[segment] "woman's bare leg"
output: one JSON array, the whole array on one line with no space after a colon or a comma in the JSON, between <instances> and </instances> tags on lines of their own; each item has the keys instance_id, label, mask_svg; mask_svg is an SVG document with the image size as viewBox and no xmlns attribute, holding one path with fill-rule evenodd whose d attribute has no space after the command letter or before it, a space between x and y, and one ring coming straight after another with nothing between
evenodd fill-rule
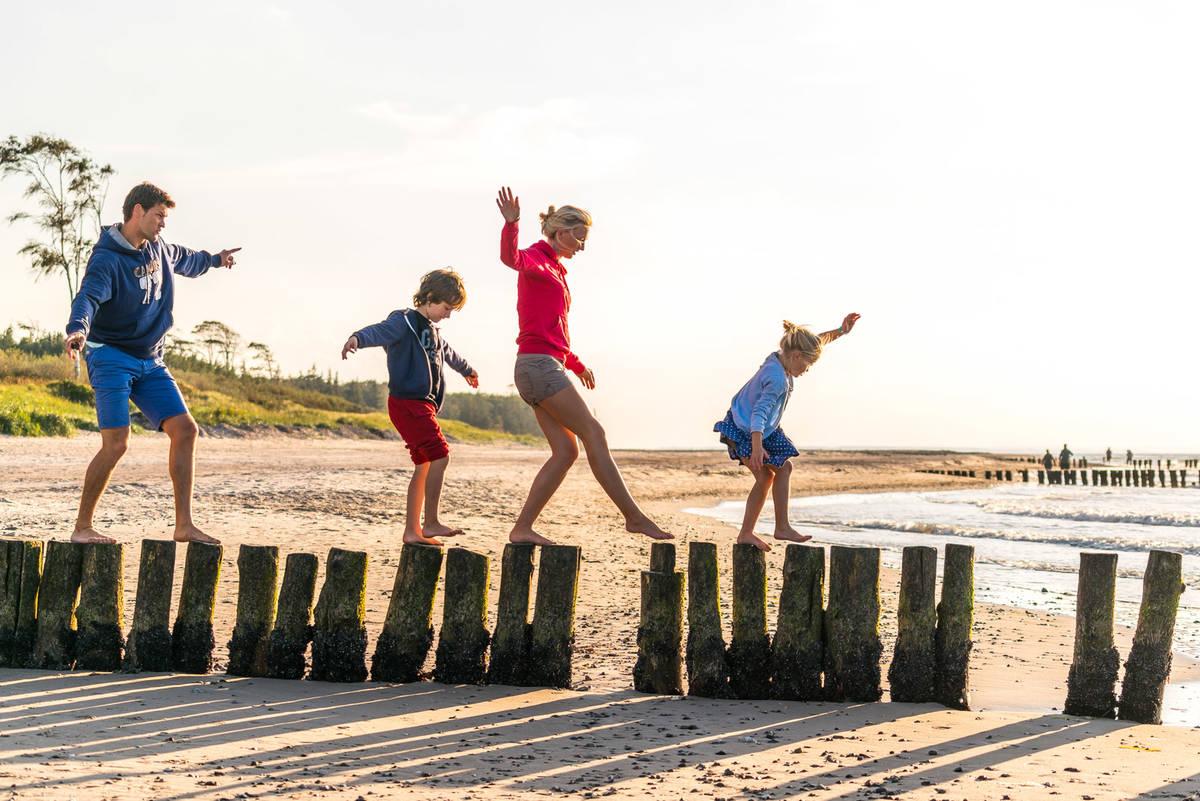
<instances>
[{"instance_id":1,"label":"woman's bare leg","mask_svg":"<svg viewBox=\"0 0 1200 801\"><path fill-rule=\"evenodd\" d=\"M775 474L769 466L765 465L756 472L751 469L755 479L755 483L747 497L743 522L742 526L736 541L740 544L750 544L764 551L769 551L772 547L754 533L754 529L765 503L766 497L772 486L775 479Z\"/></svg>"},{"instance_id":2,"label":"woman's bare leg","mask_svg":"<svg viewBox=\"0 0 1200 801\"><path fill-rule=\"evenodd\" d=\"M792 468L791 461L785 461L783 465L777 469L772 491L773 496L775 519L774 539L800 543L811 540L811 535L804 535L795 530L789 523L790 479Z\"/></svg>"},{"instance_id":3,"label":"woman's bare leg","mask_svg":"<svg viewBox=\"0 0 1200 801\"><path fill-rule=\"evenodd\" d=\"M551 455L538 472L531 486L525 503L509 535L510 542L523 542L545 545L553 543L533 529L533 524L564 479L579 453L575 435L561 424L548 412L538 407L533 407L538 422L551 448Z\"/></svg>"}]
</instances>

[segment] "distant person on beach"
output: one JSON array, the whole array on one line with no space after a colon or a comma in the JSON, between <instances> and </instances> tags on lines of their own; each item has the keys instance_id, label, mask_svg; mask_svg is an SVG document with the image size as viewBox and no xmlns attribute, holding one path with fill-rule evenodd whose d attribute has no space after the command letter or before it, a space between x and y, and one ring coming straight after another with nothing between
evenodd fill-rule
<instances>
[{"instance_id":1,"label":"distant person on beach","mask_svg":"<svg viewBox=\"0 0 1200 801\"><path fill-rule=\"evenodd\" d=\"M1112 449L1107 447L1105 455L1105 463L1111 463L1112 459Z\"/></svg>"},{"instance_id":2,"label":"distant person on beach","mask_svg":"<svg viewBox=\"0 0 1200 801\"><path fill-rule=\"evenodd\" d=\"M94 512L114 470L127 449L130 430L129 404L131 400L149 421L151 429L165 432L170 440L168 468L174 491L175 514L174 541L218 543L194 524L191 513L194 475L194 450L199 431L173 377L163 360L164 340L173 323L174 276L199 277L214 267L233 268L239 247L210 253L167 243L159 238L174 202L166 192L150 183L141 183L130 191L123 202L123 222L103 229L91 254L82 281L72 304L66 331L65 351L73 361L83 355L93 390L102 446L86 470L77 518L70 541L82 543L110 543L115 541L93 528Z\"/></svg>"},{"instance_id":3,"label":"distant person on beach","mask_svg":"<svg viewBox=\"0 0 1200 801\"><path fill-rule=\"evenodd\" d=\"M1048 472L1054 469L1054 458L1048 448L1046 450L1041 460L1044 467L1044 469Z\"/></svg>"},{"instance_id":4,"label":"distant person on beach","mask_svg":"<svg viewBox=\"0 0 1200 801\"><path fill-rule=\"evenodd\" d=\"M1131 450L1127 450L1126 455L1126 464L1132 464L1134 459L1133 458L1133 453Z\"/></svg>"},{"instance_id":5,"label":"distant person on beach","mask_svg":"<svg viewBox=\"0 0 1200 801\"><path fill-rule=\"evenodd\" d=\"M1059 455L1059 465L1062 470L1069 470L1071 465L1071 458L1073 454L1069 449L1065 443Z\"/></svg>"},{"instance_id":6,"label":"distant person on beach","mask_svg":"<svg viewBox=\"0 0 1200 801\"><path fill-rule=\"evenodd\" d=\"M439 515L440 498L449 458L449 447L436 418L445 397L445 366L461 374L472 388L478 388L478 374L442 337L437 324L465 306L466 292L461 277L451 269L438 269L425 274L412 300L414 307L394 311L382 322L362 328L349 337L342 348L342 359L362 348L379 346L386 349L389 387L388 406L389 416L408 449L414 468L408 487L403 543L442 546L438 537L453 537L463 532L440 523Z\"/></svg>"},{"instance_id":7,"label":"distant person on beach","mask_svg":"<svg viewBox=\"0 0 1200 801\"><path fill-rule=\"evenodd\" d=\"M624 516L626 530L660 540L673 538L646 515L631 496L610 453L604 430L568 377L568 369L589 391L595 387L595 376L571 349L568 322L571 299L565 262L584 251L593 219L586 211L573 206L551 207L540 215L542 240L523 250L519 248L519 200L507 186L499 191L496 204L504 220L500 244L500 261L517 272L518 353L514 370L514 383L522 399L532 407L552 453L534 479L524 505L509 535L509 541L544 545L553 543L532 528L579 454L576 436L584 442L589 465L598 482Z\"/></svg>"},{"instance_id":8,"label":"distant person on beach","mask_svg":"<svg viewBox=\"0 0 1200 801\"><path fill-rule=\"evenodd\" d=\"M791 458L800 454L779 425L793 389L793 379L804 375L821 356L824 346L850 332L860 316L856 313L846 315L840 328L816 335L806 328L784 320L784 332L779 349L768 356L758 370L733 398L727 415L714 426L731 459L748 467L755 479L746 501L743 523L737 539L739 544L751 544L764 551L770 551L770 545L753 533L768 492L772 492L775 514L774 538L781 541L804 542L812 538L797 531L789 524L788 509L790 494Z\"/></svg>"}]
</instances>

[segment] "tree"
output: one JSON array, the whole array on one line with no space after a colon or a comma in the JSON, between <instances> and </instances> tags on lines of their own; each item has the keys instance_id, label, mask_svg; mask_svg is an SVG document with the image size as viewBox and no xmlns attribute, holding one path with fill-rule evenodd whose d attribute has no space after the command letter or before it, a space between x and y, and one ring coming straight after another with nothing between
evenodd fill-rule
<instances>
[{"instance_id":1,"label":"tree","mask_svg":"<svg viewBox=\"0 0 1200 801\"><path fill-rule=\"evenodd\" d=\"M37 206L37 212L18 212L7 217L10 224L29 219L44 233L44 241L31 239L17 253L30 258L33 271L40 277L62 274L67 284L69 303L74 299L92 247L102 228L101 214L113 168L109 165L101 165L68 141L43 134L35 134L22 141L11 135L0 144L0 177L18 177L30 180L23 195Z\"/></svg>"},{"instance_id":2,"label":"tree","mask_svg":"<svg viewBox=\"0 0 1200 801\"><path fill-rule=\"evenodd\" d=\"M241 336L223 322L209 320L196 325L191 332L197 338L198 344L205 348L208 362L213 365L217 364L216 357L217 353L221 356L225 368L232 371L235 359L240 349L241 341Z\"/></svg>"},{"instance_id":3,"label":"tree","mask_svg":"<svg viewBox=\"0 0 1200 801\"><path fill-rule=\"evenodd\" d=\"M261 368L266 378L274 379L279 377L279 369L275 362L272 351L266 344L258 342L250 342L247 346L257 364L255 366Z\"/></svg>"}]
</instances>

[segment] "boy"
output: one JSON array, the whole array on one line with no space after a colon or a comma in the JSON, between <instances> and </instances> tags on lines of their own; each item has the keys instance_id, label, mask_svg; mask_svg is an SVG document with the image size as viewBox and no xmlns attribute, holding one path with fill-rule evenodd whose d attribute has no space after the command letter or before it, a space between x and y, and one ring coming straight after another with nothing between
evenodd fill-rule
<instances>
[{"instance_id":1,"label":"boy","mask_svg":"<svg viewBox=\"0 0 1200 801\"><path fill-rule=\"evenodd\" d=\"M413 298L414 308L393 311L386 320L355 332L345 343L342 352L343 359L360 348L379 346L386 348L389 379L388 409L392 422L408 448L415 467L408 489L405 527L402 541L407 544L443 545L437 538L453 536L463 532L442 525L438 519L440 495L449 457L449 448L436 419L444 398L443 366L447 365L463 376L472 388L478 388L478 373L441 338L437 324L465 305L466 293L461 277L451 269L439 269L426 274ZM424 505L424 523L419 513Z\"/></svg>"}]
</instances>

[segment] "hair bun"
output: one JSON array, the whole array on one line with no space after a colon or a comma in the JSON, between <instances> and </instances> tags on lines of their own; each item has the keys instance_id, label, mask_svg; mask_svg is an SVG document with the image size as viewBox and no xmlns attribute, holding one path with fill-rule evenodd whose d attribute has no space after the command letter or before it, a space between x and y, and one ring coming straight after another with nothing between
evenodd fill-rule
<instances>
[{"instance_id":1,"label":"hair bun","mask_svg":"<svg viewBox=\"0 0 1200 801\"><path fill-rule=\"evenodd\" d=\"M784 319L783 322L783 326L785 333L790 333L800 328L801 327L797 325L788 320Z\"/></svg>"},{"instance_id":2,"label":"hair bun","mask_svg":"<svg viewBox=\"0 0 1200 801\"><path fill-rule=\"evenodd\" d=\"M548 220L554 216L556 212L556 208L554 205L550 205L545 213L539 213L540 220L544 222Z\"/></svg>"}]
</instances>

